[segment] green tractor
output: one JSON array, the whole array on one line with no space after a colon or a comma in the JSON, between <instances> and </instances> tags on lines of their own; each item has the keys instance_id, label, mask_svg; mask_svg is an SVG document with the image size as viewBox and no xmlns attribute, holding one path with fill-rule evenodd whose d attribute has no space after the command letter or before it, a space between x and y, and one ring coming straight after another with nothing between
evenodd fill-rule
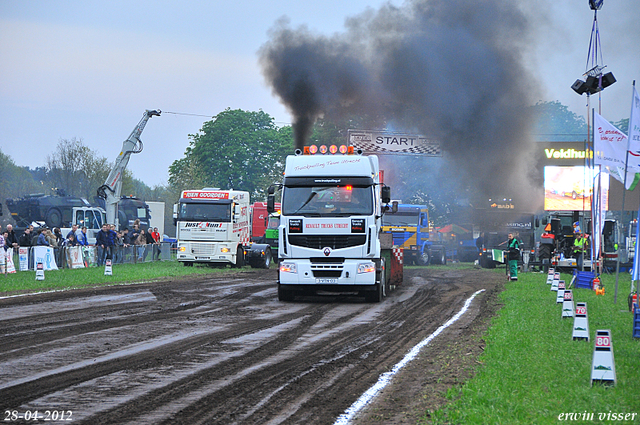
<instances>
[{"instance_id":1,"label":"green tractor","mask_svg":"<svg viewBox=\"0 0 640 425\"><path fill-rule=\"evenodd\" d=\"M271 248L272 258L278 259L279 236L279 232L280 218L281 214L280 211L269 214L269 215L264 237L266 242Z\"/></svg>"}]
</instances>

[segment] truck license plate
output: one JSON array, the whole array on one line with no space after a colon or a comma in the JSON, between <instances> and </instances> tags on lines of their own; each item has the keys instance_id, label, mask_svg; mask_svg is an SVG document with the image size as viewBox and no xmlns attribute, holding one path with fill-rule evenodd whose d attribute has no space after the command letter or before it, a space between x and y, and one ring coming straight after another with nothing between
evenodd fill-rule
<instances>
[{"instance_id":1,"label":"truck license plate","mask_svg":"<svg viewBox=\"0 0 640 425\"><path fill-rule=\"evenodd\" d=\"M336 284L338 283L338 279L334 278L316 278L316 283L319 284Z\"/></svg>"}]
</instances>

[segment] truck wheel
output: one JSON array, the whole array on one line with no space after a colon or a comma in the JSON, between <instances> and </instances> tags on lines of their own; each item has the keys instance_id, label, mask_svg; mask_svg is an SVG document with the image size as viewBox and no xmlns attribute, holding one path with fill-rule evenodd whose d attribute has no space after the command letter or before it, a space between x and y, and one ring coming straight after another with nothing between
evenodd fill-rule
<instances>
[{"instance_id":1,"label":"truck wheel","mask_svg":"<svg viewBox=\"0 0 640 425\"><path fill-rule=\"evenodd\" d=\"M422 252L418 259L418 265L425 266L427 266L430 262L430 256L428 251L426 250Z\"/></svg>"},{"instance_id":2,"label":"truck wheel","mask_svg":"<svg viewBox=\"0 0 640 425\"><path fill-rule=\"evenodd\" d=\"M278 297L279 301L288 302L290 302L294 300L294 295L293 291L285 289L282 288L282 285L278 285Z\"/></svg>"},{"instance_id":3,"label":"truck wheel","mask_svg":"<svg viewBox=\"0 0 640 425\"><path fill-rule=\"evenodd\" d=\"M60 211L56 208L50 208L47 213L45 220L46 224L50 227L63 227L62 224L62 215Z\"/></svg>"},{"instance_id":4,"label":"truck wheel","mask_svg":"<svg viewBox=\"0 0 640 425\"><path fill-rule=\"evenodd\" d=\"M192 267L194 263L192 262L183 262L183 265L186 267Z\"/></svg>"},{"instance_id":5,"label":"truck wheel","mask_svg":"<svg viewBox=\"0 0 640 425\"><path fill-rule=\"evenodd\" d=\"M438 252L439 260L439 264L444 265L446 265L447 261L446 256L446 251L443 250Z\"/></svg>"},{"instance_id":6,"label":"truck wheel","mask_svg":"<svg viewBox=\"0 0 640 425\"><path fill-rule=\"evenodd\" d=\"M234 267L239 268L243 267L244 265L244 250L242 246L238 246L236 256L236 262L234 266Z\"/></svg>"},{"instance_id":7,"label":"truck wheel","mask_svg":"<svg viewBox=\"0 0 640 425\"><path fill-rule=\"evenodd\" d=\"M265 256L263 261L262 268L267 269L269 269L272 261L272 256L271 251L270 249L266 249L265 252Z\"/></svg>"},{"instance_id":8,"label":"truck wheel","mask_svg":"<svg viewBox=\"0 0 640 425\"><path fill-rule=\"evenodd\" d=\"M375 291L370 291L365 293L365 301L370 302L377 303L382 301L386 293L386 274L384 268L384 259L382 259L379 268L376 272L376 278Z\"/></svg>"},{"instance_id":9,"label":"truck wheel","mask_svg":"<svg viewBox=\"0 0 640 425\"><path fill-rule=\"evenodd\" d=\"M382 301L383 297L383 282L376 283L376 287L374 291L370 291L366 293L365 298L366 301L372 303L378 303Z\"/></svg>"}]
</instances>

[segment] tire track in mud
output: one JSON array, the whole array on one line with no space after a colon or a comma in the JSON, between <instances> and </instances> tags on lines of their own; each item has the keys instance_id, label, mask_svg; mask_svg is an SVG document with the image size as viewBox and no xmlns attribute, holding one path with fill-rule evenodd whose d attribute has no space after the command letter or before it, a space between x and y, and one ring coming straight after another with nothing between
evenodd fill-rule
<instances>
[{"instance_id":1,"label":"tire track in mud","mask_svg":"<svg viewBox=\"0 0 640 425\"><path fill-rule=\"evenodd\" d=\"M208 423L233 424L302 423L317 424L330 423L413 346L455 314L469 294L479 289L478 282L466 282L465 273L419 269L406 272L405 283L380 304L369 304L352 297L308 297L296 303L278 303L275 286L275 270L156 283L78 291L0 301L0 312L24 310L14 318L0 319L0 336L12 338L0 351L0 367L12 366L25 376L0 379L0 407L23 410L56 406L75 410L74 422L97 424L122 423ZM106 297L121 298L122 303L91 305L92 301ZM68 303L66 311L36 313L54 307L55 303ZM28 364L53 353L53 359L41 366Z\"/></svg>"}]
</instances>

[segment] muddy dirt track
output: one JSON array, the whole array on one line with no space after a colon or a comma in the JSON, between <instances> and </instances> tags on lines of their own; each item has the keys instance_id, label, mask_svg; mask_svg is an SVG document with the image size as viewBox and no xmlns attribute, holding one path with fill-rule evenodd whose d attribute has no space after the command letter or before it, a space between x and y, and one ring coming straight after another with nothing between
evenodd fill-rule
<instances>
[{"instance_id":1,"label":"muddy dirt track","mask_svg":"<svg viewBox=\"0 0 640 425\"><path fill-rule=\"evenodd\" d=\"M304 297L289 304L276 300L276 270L230 272L212 277L192 277L160 282L79 290L0 299L0 405L5 423L37 423L11 419L10 410L21 414L38 410L42 423L135 424L331 424L372 385L406 355L408 351L456 314L476 290L487 290L476 297L465 315L425 347L417 359L394 377L392 384L360 413L353 423L413 424L425 409L441 406L446 388L466 378L483 344L479 337L497 308L496 295L503 286L502 275L491 271L437 267L406 269L404 283L377 305L351 296ZM54 414L69 421L43 421L42 416Z\"/></svg>"}]
</instances>

